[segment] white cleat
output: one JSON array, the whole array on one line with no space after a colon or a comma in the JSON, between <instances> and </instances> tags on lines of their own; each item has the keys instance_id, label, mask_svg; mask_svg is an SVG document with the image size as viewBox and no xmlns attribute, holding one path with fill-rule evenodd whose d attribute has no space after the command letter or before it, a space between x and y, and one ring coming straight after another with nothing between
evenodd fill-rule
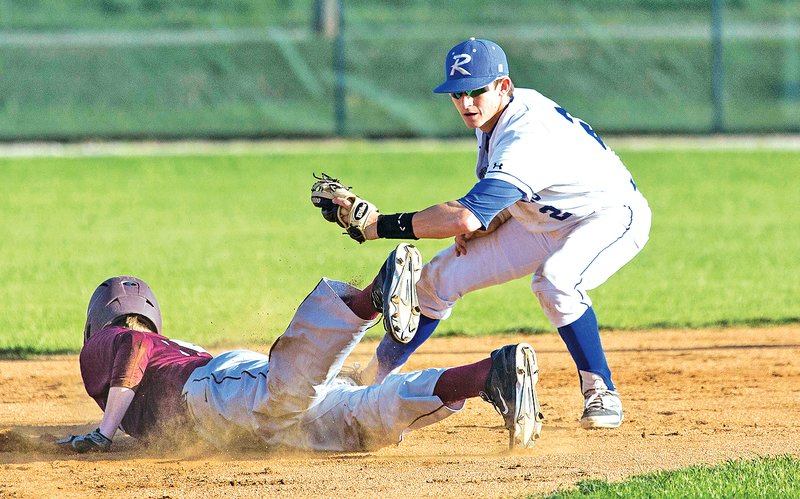
<instances>
[{"instance_id":1,"label":"white cleat","mask_svg":"<svg viewBox=\"0 0 800 499\"><path fill-rule=\"evenodd\" d=\"M416 289L416 285L421 275L422 261L421 254L415 246L408 243L400 243L390 254L382 267L372 292L373 305L383 313L383 324L386 331L394 340L400 343L408 343L413 339L416 333L420 317L420 309Z\"/></svg>"},{"instance_id":2,"label":"white cleat","mask_svg":"<svg viewBox=\"0 0 800 499\"><path fill-rule=\"evenodd\" d=\"M581 377L587 379L589 388L584 391L584 410L580 422L583 429L604 428L617 428L622 424L624 417L621 400L617 392L609 389L603 380L598 376L591 373L581 371Z\"/></svg>"}]
</instances>

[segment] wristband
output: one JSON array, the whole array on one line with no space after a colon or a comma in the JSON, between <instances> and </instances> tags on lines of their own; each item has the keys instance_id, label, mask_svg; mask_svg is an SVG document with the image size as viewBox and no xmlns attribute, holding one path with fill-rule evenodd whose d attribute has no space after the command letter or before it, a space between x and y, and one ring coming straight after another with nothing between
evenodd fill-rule
<instances>
[{"instance_id":1,"label":"wristband","mask_svg":"<svg viewBox=\"0 0 800 499\"><path fill-rule=\"evenodd\" d=\"M377 233L379 238L396 239L418 239L414 234L412 224L412 219L416 212L409 213L401 213L386 215L379 215L377 221Z\"/></svg>"}]
</instances>

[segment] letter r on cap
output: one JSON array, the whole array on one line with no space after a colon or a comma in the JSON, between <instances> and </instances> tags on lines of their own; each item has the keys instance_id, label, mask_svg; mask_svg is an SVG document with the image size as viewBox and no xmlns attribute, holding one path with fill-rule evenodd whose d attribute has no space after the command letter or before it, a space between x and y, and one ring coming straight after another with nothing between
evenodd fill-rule
<instances>
[{"instance_id":1,"label":"letter r on cap","mask_svg":"<svg viewBox=\"0 0 800 499\"><path fill-rule=\"evenodd\" d=\"M472 75L465 69L460 67L470 62L472 59L471 55L467 54L460 54L453 56L454 62L451 67L450 76L454 75L455 71L457 71L463 75L468 76Z\"/></svg>"}]
</instances>

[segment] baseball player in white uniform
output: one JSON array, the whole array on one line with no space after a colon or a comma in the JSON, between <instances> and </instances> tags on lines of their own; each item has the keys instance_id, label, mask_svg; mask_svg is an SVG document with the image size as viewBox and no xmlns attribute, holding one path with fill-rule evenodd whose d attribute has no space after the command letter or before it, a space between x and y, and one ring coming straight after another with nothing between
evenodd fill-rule
<instances>
[{"instance_id":1,"label":"baseball player in white uniform","mask_svg":"<svg viewBox=\"0 0 800 499\"><path fill-rule=\"evenodd\" d=\"M364 387L339 374L345 360L384 308L386 301L394 304L390 312L408 316L408 308L416 306L414 287L420 276L421 257L414 246L402 242L389 256L371 285L361 291L347 284L323 278L301 304L286 331L273 344L268 355L248 350L233 350L214 357L200 347L163 337L160 308L153 292L143 280L129 276L110 277L97 288L89 303L80 363L85 389L105 413L97 429L86 435L65 437L57 443L74 452L108 451L118 427L133 437L175 444L197 436L220 448L261 448L287 447L304 450L350 451L371 450L400 442L406 432L435 423L462 409L466 398L481 396L494 405L503 416L511 447L532 447L541 430L542 418L535 388L539 373L533 349L525 343L502 347L480 362L448 369L436 368L388 376L382 383Z\"/></svg>"},{"instance_id":2,"label":"baseball player in white uniform","mask_svg":"<svg viewBox=\"0 0 800 499\"><path fill-rule=\"evenodd\" d=\"M475 171L478 181L464 197L418 211L383 215L374 209L362 223L364 240L382 237L407 239L455 237L455 242L424 266L418 289L421 315L415 337L402 344L386 335L366 371L378 381L404 364L410 354L432 334L439 321L447 318L458 299L468 292L532 275L531 287L548 319L559 332L575 362L584 399L581 426L585 428L615 428L623 422L624 414L600 340L597 321L588 292L604 282L637 254L648 241L652 212L628 170L592 127L534 89L514 89L504 51L493 41L470 38L449 50L445 59L445 81L433 91L448 94L466 126L475 129L478 149ZM345 210L354 205L352 200L338 199L333 202Z\"/></svg>"}]
</instances>

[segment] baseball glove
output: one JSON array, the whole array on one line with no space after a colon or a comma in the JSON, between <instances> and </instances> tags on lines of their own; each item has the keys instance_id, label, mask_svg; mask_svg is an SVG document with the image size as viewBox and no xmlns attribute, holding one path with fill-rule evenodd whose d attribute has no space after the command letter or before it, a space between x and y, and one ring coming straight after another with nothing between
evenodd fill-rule
<instances>
[{"instance_id":1,"label":"baseball glove","mask_svg":"<svg viewBox=\"0 0 800 499\"><path fill-rule=\"evenodd\" d=\"M347 234L353 239L362 244L366 239L364 230L372 213L379 214L375 205L357 196L337 179L322 172L321 176L313 175L316 180L311 189L311 201L314 206L321 209L322 215L327 221L334 223L345 229ZM350 208L339 206L332 201L337 198L345 199L351 202Z\"/></svg>"}]
</instances>

